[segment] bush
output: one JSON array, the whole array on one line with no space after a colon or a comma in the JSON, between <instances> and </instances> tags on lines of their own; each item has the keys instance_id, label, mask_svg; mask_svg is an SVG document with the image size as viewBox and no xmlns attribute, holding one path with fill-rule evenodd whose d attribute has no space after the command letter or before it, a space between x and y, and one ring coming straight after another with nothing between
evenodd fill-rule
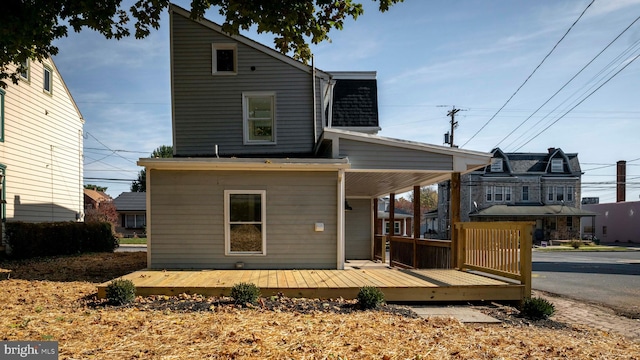
<instances>
[{"instance_id":1,"label":"bush","mask_svg":"<svg viewBox=\"0 0 640 360\"><path fill-rule=\"evenodd\" d=\"M357 301L361 309L373 309L377 307L384 302L384 296L383 292L379 289L375 287L371 286L366 286L359 289L357 297Z\"/></svg>"},{"instance_id":2,"label":"bush","mask_svg":"<svg viewBox=\"0 0 640 360\"><path fill-rule=\"evenodd\" d=\"M230 296L234 299L236 304L240 304L243 305L248 303L251 304L255 304L260 296L260 290L255 284L251 283L238 283L232 287Z\"/></svg>"},{"instance_id":3,"label":"bush","mask_svg":"<svg viewBox=\"0 0 640 360\"><path fill-rule=\"evenodd\" d=\"M8 255L13 258L25 259L35 257L78 254L85 252L111 252L119 245L111 230L111 225L107 223L52 222L46 223L8 222L5 228L5 238L7 242Z\"/></svg>"},{"instance_id":4,"label":"bush","mask_svg":"<svg viewBox=\"0 0 640 360\"><path fill-rule=\"evenodd\" d=\"M527 298L524 302L521 310L521 314L528 319L537 320L543 319L547 318L551 316L555 313L555 309L554 305L545 299L541 298Z\"/></svg>"},{"instance_id":5,"label":"bush","mask_svg":"<svg viewBox=\"0 0 640 360\"><path fill-rule=\"evenodd\" d=\"M582 242L579 240L573 240L569 242L569 245L575 249L579 249L582 245Z\"/></svg>"},{"instance_id":6,"label":"bush","mask_svg":"<svg viewBox=\"0 0 640 360\"><path fill-rule=\"evenodd\" d=\"M136 291L135 286L131 280L120 279L116 279L109 283L106 289L106 296L109 302L114 305L122 305L127 304L131 302L135 299Z\"/></svg>"}]
</instances>

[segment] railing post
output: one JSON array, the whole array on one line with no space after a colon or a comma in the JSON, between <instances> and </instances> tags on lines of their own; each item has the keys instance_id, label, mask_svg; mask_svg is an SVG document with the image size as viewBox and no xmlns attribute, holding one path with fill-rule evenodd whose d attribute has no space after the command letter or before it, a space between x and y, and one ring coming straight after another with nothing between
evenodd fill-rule
<instances>
[{"instance_id":1,"label":"railing post","mask_svg":"<svg viewBox=\"0 0 640 360\"><path fill-rule=\"evenodd\" d=\"M457 232L454 225L460 222L460 205L461 207L460 198L461 200L460 187L461 177L459 172L455 172L451 174L450 201L450 230L452 244L458 246ZM456 267L462 266L456 262L453 266Z\"/></svg>"},{"instance_id":2,"label":"railing post","mask_svg":"<svg viewBox=\"0 0 640 360\"><path fill-rule=\"evenodd\" d=\"M420 225L421 221L420 202L421 197L420 194L420 186L414 186L413 191L413 213L414 211L413 226L413 268L417 268L417 262L418 258L417 251L417 242L420 237Z\"/></svg>"},{"instance_id":3,"label":"railing post","mask_svg":"<svg viewBox=\"0 0 640 360\"><path fill-rule=\"evenodd\" d=\"M531 298L532 282L532 249L533 227L533 223L521 224L520 233L520 270L521 282L524 287L524 298Z\"/></svg>"}]
</instances>

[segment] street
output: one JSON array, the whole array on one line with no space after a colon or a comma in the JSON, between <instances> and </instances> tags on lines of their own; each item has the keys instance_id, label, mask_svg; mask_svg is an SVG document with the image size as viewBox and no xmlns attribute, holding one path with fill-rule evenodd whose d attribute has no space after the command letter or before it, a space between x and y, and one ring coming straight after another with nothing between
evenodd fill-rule
<instances>
[{"instance_id":1,"label":"street","mask_svg":"<svg viewBox=\"0 0 640 360\"><path fill-rule=\"evenodd\" d=\"M584 301L602 304L622 312L628 315L640 316L640 251L618 252L553 252L533 251L533 266L532 283L533 289L545 291Z\"/></svg>"}]
</instances>

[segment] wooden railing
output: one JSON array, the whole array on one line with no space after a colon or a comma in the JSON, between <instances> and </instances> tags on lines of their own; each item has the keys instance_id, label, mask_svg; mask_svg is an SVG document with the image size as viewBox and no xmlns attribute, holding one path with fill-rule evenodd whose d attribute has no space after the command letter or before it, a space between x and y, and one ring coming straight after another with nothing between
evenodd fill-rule
<instances>
[{"instance_id":1,"label":"wooden railing","mask_svg":"<svg viewBox=\"0 0 640 360\"><path fill-rule=\"evenodd\" d=\"M390 265L393 266L408 268L420 268L443 269L451 268L451 242L447 240L416 239L408 237L394 236L390 238Z\"/></svg>"},{"instance_id":2,"label":"wooden railing","mask_svg":"<svg viewBox=\"0 0 640 360\"><path fill-rule=\"evenodd\" d=\"M461 270L475 270L519 281L524 287L525 297L531 297L531 267L532 235L534 223L528 222L465 222L455 224L456 237L454 253L456 257L454 261Z\"/></svg>"},{"instance_id":3,"label":"wooden railing","mask_svg":"<svg viewBox=\"0 0 640 360\"><path fill-rule=\"evenodd\" d=\"M374 238L374 260L377 260L386 261L385 257L386 249L386 239L387 237L383 235L375 235Z\"/></svg>"}]
</instances>

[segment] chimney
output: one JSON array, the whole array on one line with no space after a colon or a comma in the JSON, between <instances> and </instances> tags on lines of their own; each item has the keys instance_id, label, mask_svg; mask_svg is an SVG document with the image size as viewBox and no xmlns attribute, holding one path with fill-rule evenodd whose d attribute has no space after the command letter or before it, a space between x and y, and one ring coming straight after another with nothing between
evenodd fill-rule
<instances>
[{"instance_id":1,"label":"chimney","mask_svg":"<svg viewBox=\"0 0 640 360\"><path fill-rule=\"evenodd\" d=\"M554 153L556 149L557 148L551 147L549 148L548 149L548 154L550 155Z\"/></svg>"},{"instance_id":2,"label":"chimney","mask_svg":"<svg viewBox=\"0 0 640 360\"><path fill-rule=\"evenodd\" d=\"M617 171L616 182L617 186L616 187L617 191L616 202L626 202L626 161L621 160L617 162Z\"/></svg>"}]
</instances>

